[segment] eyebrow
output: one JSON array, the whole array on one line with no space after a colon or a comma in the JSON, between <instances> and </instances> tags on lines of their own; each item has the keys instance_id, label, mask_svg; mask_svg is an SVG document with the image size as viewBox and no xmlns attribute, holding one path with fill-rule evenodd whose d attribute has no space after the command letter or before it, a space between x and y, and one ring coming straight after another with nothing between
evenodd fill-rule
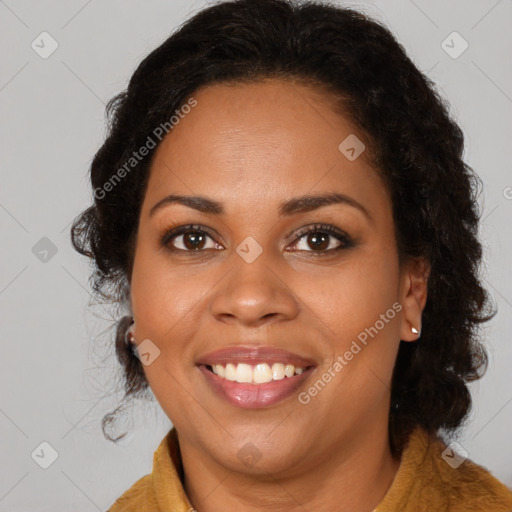
<instances>
[{"instance_id":1,"label":"eyebrow","mask_svg":"<svg viewBox=\"0 0 512 512\"><path fill-rule=\"evenodd\" d=\"M371 221L374 221L368 210L361 204L354 199L346 195L338 193L328 193L319 195L306 195L290 199L280 204L279 209L279 217L290 216L297 213L309 212L328 205L337 204L344 204L357 209L361 212ZM207 214L221 215L225 213L222 203L204 196L189 196L170 194L159 201L149 210L149 216L153 215L162 208L171 204L180 204Z\"/></svg>"}]
</instances>

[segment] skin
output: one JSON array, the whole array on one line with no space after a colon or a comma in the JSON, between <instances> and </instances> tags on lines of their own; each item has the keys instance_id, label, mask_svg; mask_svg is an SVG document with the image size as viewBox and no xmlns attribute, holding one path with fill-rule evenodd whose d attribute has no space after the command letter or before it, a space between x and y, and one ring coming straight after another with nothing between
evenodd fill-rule
<instances>
[{"instance_id":1,"label":"skin","mask_svg":"<svg viewBox=\"0 0 512 512\"><path fill-rule=\"evenodd\" d=\"M332 97L316 86L274 79L248 84L218 84L201 88L193 94L198 103L165 138L155 153L140 216L131 283L131 293L137 342L149 338L162 352L144 371L156 398L178 431L185 474L184 488L193 506L200 511L313 510L371 512L384 497L401 462L392 458L387 440L391 376L400 341L416 341L410 326L421 327L421 313L425 305L428 265L422 260L408 260L399 265L390 196L376 170L366 160L367 151L351 162L337 148L350 133L366 139L351 121L336 111ZM343 355L361 332L376 322L397 301L403 308L306 406L298 402L296 394L271 407L250 410L231 405L211 389L195 363L201 354L236 344L267 345L286 349L314 360L317 368L298 390L305 391ZM327 192L345 194L365 207L372 219L348 204L334 204L280 218L278 205L293 197ZM149 216L150 209L168 194L207 196L224 204L224 214L203 213L181 204L169 204ZM348 233L355 245L334 251L341 244L332 234L320 250L304 236L295 242L293 236L302 227L323 223ZM214 231L193 255L189 238L179 236L162 248L161 240L170 227L197 223ZM264 252L251 264L242 259L235 249L249 236L256 240ZM261 458L249 468L236 453L250 440Z\"/></svg>"}]
</instances>

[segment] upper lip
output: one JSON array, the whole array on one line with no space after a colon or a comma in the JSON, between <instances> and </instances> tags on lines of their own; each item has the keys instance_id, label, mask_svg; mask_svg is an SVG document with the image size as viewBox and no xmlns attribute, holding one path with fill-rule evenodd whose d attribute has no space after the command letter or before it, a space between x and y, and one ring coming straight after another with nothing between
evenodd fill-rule
<instances>
[{"instance_id":1,"label":"upper lip","mask_svg":"<svg viewBox=\"0 0 512 512\"><path fill-rule=\"evenodd\" d=\"M199 365L208 365L210 366L218 364L223 365L230 363L234 364L239 363L245 363L254 365L264 363L274 363L291 364L296 367L305 368L315 365L314 361L310 359L280 348L270 346L256 345L237 345L227 347L207 353L199 357L197 363Z\"/></svg>"}]
</instances>

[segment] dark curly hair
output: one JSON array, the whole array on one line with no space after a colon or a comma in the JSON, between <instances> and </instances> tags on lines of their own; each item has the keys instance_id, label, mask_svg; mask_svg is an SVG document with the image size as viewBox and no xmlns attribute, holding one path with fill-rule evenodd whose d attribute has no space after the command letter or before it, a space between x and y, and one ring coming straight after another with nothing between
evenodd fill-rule
<instances>
[{"instance_id":1,"label":"dark curly hair","mask_svg":"<svg viewBox=\"0 0 512 512\"><path fill-rule=\"evenodd\" d=\"M389 423L391 453L400 454L413 427L420 425L431 434L453 433L462 425L472 406L467 383L482 376L487 366L487 355L480 338L479 325L496 315L478 274L483 250L477 237L479 214L477 202L481 181L462 158L464 142L462 130L449 115L449 107L429 78L419 71L387 28L359 11L314 2L283 0L238 0L222 2L198 12L141 62L131 78L127 89L111 99L107 106L108 136L91 163L90 174L94 195L93 204L76 218L70 233L75 250L93 259L92 285L96 295L115 303L127 300L139 214L155 148L149 149L149 155L114 183L115 174L148 139L155 129L175 115L194 91L209 84L251 82L269 78L297 81L325 89L367 138L372 163L384 179L391 196L398 249L401 262L406 257L423 257L431 264L427 301L423 312L421 339L416 343L401 342L393 374ZM124 338L131 319L128 314L117 321L116 354L123 369L125 400L146 394L148 386L141 364ZM105 427L114 420L119 407L102 419L103 432L110 440L117 441L105 433Z\"/></svg>"}]
</instances>

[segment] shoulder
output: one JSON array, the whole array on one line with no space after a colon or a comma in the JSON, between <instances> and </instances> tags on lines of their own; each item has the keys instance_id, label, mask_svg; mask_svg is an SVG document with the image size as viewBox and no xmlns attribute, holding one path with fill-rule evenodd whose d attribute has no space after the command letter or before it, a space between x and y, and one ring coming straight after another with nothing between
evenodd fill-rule
<instances>
[{"instance_id":1,"label":"shoulder","mask_svg":"<svg viewBox=\"0 0 512 512\"><path fill-rule=\"evenodd\" d=\"M153 492L152 481L149 473L138 480L127 490L123 493L107 511L108 512L127 512L132 511L141 512L158 510L157 505L156 498Z\"/></svg>"},{"instance_id":2,"label":"shoulder","mask_svg":"<svg viewBox=\"0 0 512 512\"><path fill-rule=\"evenodd\" d=\"M429 437L425 432L428 443L428 457L431 461L432 471L432 486L438 494L442 493L446 503L450 506L449 510L469 512L485 511L490 512L512 512L512 491L499 481L485 468L475 463L471 460L458 454L451 445L447 446L441 439Z\"/></svg>"},{"instance_id":3,"label":"shoulder","mask_svg":"<svg viewBox=\"0 0 512 512\"><path fill-rule=\"evenodd\" d=\"M402 463L393 483L381 505L377 508L377 512L384 512L400 510L430 511L469 512L512 512L512 491L499 481L485 468L460 455L438 437L429 436L425 430L417 428L411 435L407 446L402 455Z\"/></svg>"},{"instance_id":4,"label":"shoulder","mask_svg":"<svg viewBox=\"0 0 512 512\"><path fill-rule=\"evenodd\" d=\"M191 510L190 504L186 496L182 483L182 465L177 432L173 427L162 440L153 456L153 465L152 472L142 477L138 480L116 500L107 512L155 512L172 510L178 512L186 512Z\"/></svg>"}]
</instances>

